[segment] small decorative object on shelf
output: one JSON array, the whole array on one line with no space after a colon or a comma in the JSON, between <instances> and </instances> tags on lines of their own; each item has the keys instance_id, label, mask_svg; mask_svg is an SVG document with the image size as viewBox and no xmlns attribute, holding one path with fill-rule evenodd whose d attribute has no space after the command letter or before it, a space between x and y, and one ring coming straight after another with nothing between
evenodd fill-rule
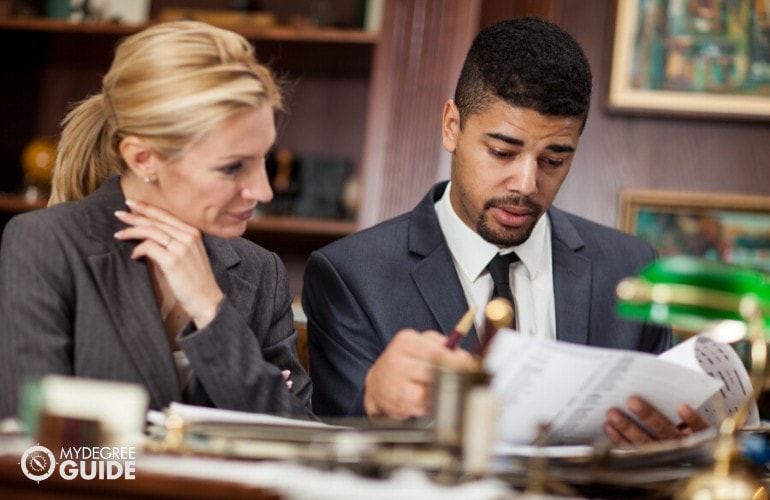
<instances>
[{"instance_id":1,"label":"small decorative object on shelf","mask_svg":"<svg viewBox=\"0 0 770 500\"><path fill-rule=\"evenodd\" d=\"M148 22L150 10L150 0L133 0L129 1L123 0L45 0L45 17L64 19L73 22L110 22L128 24L141 24Z\"/></svg>"},{"instance_id":2,"label":"small decorative object on shelf","mask_svg":"<svg viewBox=\"0 0 770 500\"><path fill-rule=\"evenodd\" d=\"M196 20L209 23L215 25L231 28L242 27L250 27L262 29L274 27L277 23L276 17L271 13L263 11L253 12L238 10L224 10L202 9L178 8L166 8L161 11L160 18L165 21L173 20L186 19Z\"/></svg>"},{"instance_id":3,"label":"small decorative object on shelf","mask_svg":"<svg viewBox=\"0 0 770 500\"><path fill-rule=\"evenodd\" d=\"M352 165L350 161L344 158L337 157L303 156L300 162L301 167L300 176L300 195L297 201L296 212L297 217L307 217L341 219L348 217L342 199L342 192L344 184L352 172Z\"/></svg>"},{"instance_id":4,"label":"small decorative object on shelf","mask_svg":"<svg viewBox=\"0 0 770 500\"><path fill-rule=\"evenodd\" d=\"M357 186L352 173L352 162L343 157L326 157L311 155L299 155L286 148L278 148L267 158L266 166L274 196L273 201L259 209L265 214L294 216L303 218L349 220L354 217L358 202Z\"/></svg>"},{"instance_id":5,"label":"small decorative object on shelf","mask_svg":"<svg viewBox=\"0 0 770 500\"><path fill-rule=\"evenodd\" d=\"M37 137L29 141L22 152L21 162L24 173L24 178L25 190L24 195L26 200L31 203L45 199L49 196L50 190L50 182L52 171L56 157L56 142L52 138L44 137Z\"/></svg>"},{"instance_id":6,"label":"small decorative object on shelf","mask_svg":"<svg viewBox=\"0 0 770 500\"><path fill-rule=\"evenodd\" d=\"M272 201L263 208L266 213L282 215L293 214L295 211L297 198L299 194L299 184L298 180L299 170L299 163L297 158L290 149L283 147L275 150L266 161L267 170L274 196Z\"/></svg>"}]
</instances>

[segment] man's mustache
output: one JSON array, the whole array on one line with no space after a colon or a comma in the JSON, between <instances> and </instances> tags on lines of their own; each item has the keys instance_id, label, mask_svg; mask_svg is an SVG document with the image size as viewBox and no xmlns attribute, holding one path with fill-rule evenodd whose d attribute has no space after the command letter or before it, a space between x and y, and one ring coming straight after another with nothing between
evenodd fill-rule
<instances>
[{"instance_id":1,"label":"man's mustache","mask_svg":"<svg viewBox=\"0 0 770 500\"><path fill-rule=\"evenodd\" d=\"M542 211L542 207L528 196L512 195L514 196L501 197L488 200L484 205L484 210L487 210L491 208L512 208L516 207L521 208L525 208L536 213L540 213Z\"/></svg>"}]
</instances>

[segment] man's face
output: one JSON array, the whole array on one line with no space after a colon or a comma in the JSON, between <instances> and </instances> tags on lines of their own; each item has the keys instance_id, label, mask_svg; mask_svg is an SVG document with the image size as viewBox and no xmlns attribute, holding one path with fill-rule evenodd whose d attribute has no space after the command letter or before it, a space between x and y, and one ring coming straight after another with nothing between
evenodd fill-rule
<instances>
[{"instance_id":1,"label":"man's face","mask_svg":"<svg viewBox=\"0 0 770 500\"><path fill-rule=\"evenodd\" d=\"M481 112L468 116L461 131L458 110L452 101L447 102L444 109L442 132L444 146L452 155L450 200L455 211L465 224L472 228L486 240L501 247L520 245L528 239L536 223L552 203L569 171L581 131L581 119L576 117L555 117L542 115L534 110L512 107L500 99Z\"/></svg>"}]
</instances>

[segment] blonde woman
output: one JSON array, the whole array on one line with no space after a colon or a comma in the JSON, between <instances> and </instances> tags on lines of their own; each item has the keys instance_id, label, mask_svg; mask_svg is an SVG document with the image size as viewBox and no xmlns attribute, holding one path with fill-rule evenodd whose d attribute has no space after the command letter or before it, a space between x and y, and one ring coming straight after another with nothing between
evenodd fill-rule
<instances>
[{"instance_id":1,"label":"blonde woman","mask_svg":"<svg viewBox=\"0 0 770 500\"><path fill-rule=\"evenodd\" d=\"M285 268L276 255L240 237L256 205L272 200L264 160L275 139L274 111L281 108L280 92L268 69L256 62L252 47L239 35L201 23L184 21L154 25L120 42L100 92L80 103L64 119L49 208L14 217L5 228L0 253L0 416L16 414L18 386L25 377L51 373L141 383L149 390L152 408L161 408L174 401L238 410L298 415L309 414L311 385L297 358L289 288Z\"/></svg>"}]
</instances>

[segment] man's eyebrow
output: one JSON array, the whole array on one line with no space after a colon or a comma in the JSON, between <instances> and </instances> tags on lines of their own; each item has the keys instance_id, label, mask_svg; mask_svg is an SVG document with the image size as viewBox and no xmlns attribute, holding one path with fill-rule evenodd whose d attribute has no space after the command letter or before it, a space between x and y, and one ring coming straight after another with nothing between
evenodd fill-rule
<instances>
[{"instance_id":1,"label":"man's eyebrow","mask_svg":"<svg viewBox=\"0 0 770 500\"><path fill-rule=\"evenodd\" d=\"M556 153L574 153L575 149L573 146L561 144L550 144L546 149Z\"/></svg>"},{"instance_id":2,"label":"man's eyebrow","mask_svg":"<svg viewBox=\"0 0 770 500\"><path fill-rule=\"evenodd\" d=\"M487 137L507 143L514 146L523 146L525 141L499 133L491 132L485 134ZM575 150L574 146L562 144L552 144L547 146L547 150L557 153L574 153Z\"/></svg>"},{"instance_id":3,"label":"man's eyebrow","mask_svg":"<svg viewBox=\"0 0 770 500\"><path fill-rule=\"evenodd\" d=\"M522 146L525 144L522 140L509 136L499 133L494 132L490 132L485 134L487 137L501 141L514 146Z\"/></svg>"}]
</instances>

